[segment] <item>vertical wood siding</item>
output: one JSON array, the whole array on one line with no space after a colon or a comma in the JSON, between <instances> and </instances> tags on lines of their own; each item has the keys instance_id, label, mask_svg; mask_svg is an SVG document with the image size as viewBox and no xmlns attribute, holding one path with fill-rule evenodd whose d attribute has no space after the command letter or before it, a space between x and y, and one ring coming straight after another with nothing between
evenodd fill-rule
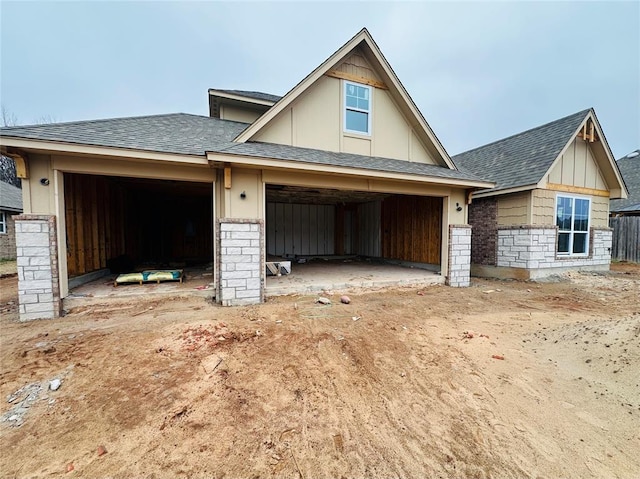
<instances>
[{"instance_id":1,"label":"vertical wood siding","mask_svg":"<svg viewBox=\"0 0 640 479\"><path fill-rule=\"evenodd\" d=\"M331 205L296 204L278 203L269 202L267 206L266 217L267 251L268 255L281 256L331 255L335 253L335 207Z\"/></svg>"},{"instance_id":2,"label":"vertical wood siding","mask_svg":"<svg viewBox=\"0 0 640 479\"><path fill-rule=\"evenodd\" d=\"M374 201L372 202L359 204L357 208L357 219L359 234L358 250L356 254L373 257L382 257L381 242L381 201Z\"/></svg>"},{"instance_id":3,"label":"vertical wood siding","mask_svg":"<svg viewBox=\"0 0 640 479\"><path fill-rule=\"evenodd\" d=\"M409 196L398 196L384 199L382 203L382 254L383 258L434 264L440 264L440 256L442 236L442 216L443 206L441 198Z\"/></svg>"},{"instance_id":4,"label":"vertical wood siding","mask_svg":"<svg viewBox=\"0 0 640 479\"><path fill-rule=\"evenodd\" d=\"M107 179L102 177L65 174L64 182L65 196L65 209L68 275L72 277L106 267L107 260L125 253L124 248L124 199L122 189L112 188Z\"/></svg>"}]
</instances>

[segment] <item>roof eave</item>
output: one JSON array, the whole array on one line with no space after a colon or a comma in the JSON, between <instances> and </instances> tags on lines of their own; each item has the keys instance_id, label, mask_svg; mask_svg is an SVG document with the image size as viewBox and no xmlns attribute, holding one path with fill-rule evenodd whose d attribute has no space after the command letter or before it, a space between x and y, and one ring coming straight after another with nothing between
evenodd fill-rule
<instances>
[{"instance_id":1,"label":"roof eave","mask_svg":"<svg viewBox=\"0 0 640 479\"><path fill-rule=\"evenodd\" d=\"M251 156L227 152L207 152L207 157L212 165L228 162L232 158L234 164L254 167L271 168L277 168L310 172L336 174L375 178L428 183L446 186L460 187L470 189L490 188L495 184L481 180L474 180L442 177L420 174L392 172L353 167L340 166L307 162L299 160L289 160L267 157Z\"/></svg>"},{"instance_id":2,"label":"roof eave","mask_svg":"<svg viewBox=\"0 0 640 479\"><path fill-rule=\"evenodd\" d=\"M218 90L212 89L208 90L209 95L217 97L249 103L266 106L272 106L277 102L267 100L257 99L252 97L241 95L236 94L232 94Z\"/></svg>"},{"instance_id":3,"label":"roof eave","mask_svg":"<svg viewBox=\"0 0 640 479\"><path fill-rule=\"evenodd\" d=\"M95 145L85 143L35 139L31 138L3 136L0 136L0 144L3 148L10 147L26 151L30 151L48 153L64 153L78 155L121 157L142 160L158 160L169 161L178 163L197 164L205 165L208 164L204 152L202 155L182 154L149 150L125 148Z\"/></svg>"}]
</instances>

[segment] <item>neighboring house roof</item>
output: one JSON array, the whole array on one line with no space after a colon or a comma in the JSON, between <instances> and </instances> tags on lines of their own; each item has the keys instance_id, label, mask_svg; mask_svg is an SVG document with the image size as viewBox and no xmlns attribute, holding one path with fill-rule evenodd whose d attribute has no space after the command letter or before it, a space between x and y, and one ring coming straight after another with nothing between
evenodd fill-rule
<instances>
[{"instance_id":1,"label":"neighboring house roof","mask_svg":"<svg viewBox=\"0 0 640 479\"><path fill-rule=\"evenodd\" d=\"M588 109L549 123L451 157L460 169L474 174L496 183L495 189L487 190L492 192L526 186L534 186L542 179L591 111Z\"/></svg>"},{"instance_id":2,"label":"neighboring house roof","mask_svg":"<svg viewBox=\"0 0 640 479\"><path fill-rule=\"evenodd\" d=\"M179 113L175 114L122 118L0 128L0 138L16 138L106 147L131 149L155 152L205 156L207 152L296 161L310 163L425 176L481 182L474 174L450 169L446 167L406 161L335 152L258 142L236 143L232 141L249 124L203 116Z\"/></svg>"},{"instance_id":3,"label":"neighboring house roof","mask_svg":"<svg viewBox=\"0 0 640 479\"><path fill-rule=\"evenodd\" d=\"M628 198L613 200L610 203L610 212L640 212L640 149L638 149L617 160L618 167L623 177L628 190Z\"/></svg>"},{"instance_id":4,"label":"neighboring house roof","mask_svg":"<svg viewBox=\"0 0 640 479\"><path fill-rule=\"evenodd\" d=\"M22 191L21 189L7 183L0 181L0 210L15 212L23 212L22 199Z\"/></svg>"},{"instance_id":5,"label":"neighboring house roof","mask_svg":"<svg viewBox=\"0 0 640 479\"><path fill-rule=\"evenodd\" d=\"M281 96L260 92L255 91L233 90L214 89L210 89L209 92L212 93L220 93L242 97L258 100L268 101L274 103L278 101L282 98Z\"/></svg>"}]
</instances>

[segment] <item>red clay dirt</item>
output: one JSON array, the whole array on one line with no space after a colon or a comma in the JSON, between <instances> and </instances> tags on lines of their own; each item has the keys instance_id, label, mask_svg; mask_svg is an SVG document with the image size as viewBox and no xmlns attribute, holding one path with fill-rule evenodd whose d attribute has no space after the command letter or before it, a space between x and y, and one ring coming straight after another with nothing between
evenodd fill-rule
<instances>
[{"instance_id":1,"label":"red clay dirt","mask_svg":"<svg viewBox=\"0 0 640 479\"><path fill-rule=\"evenodd\" d=\"M632 478L640 476L640 266L616 264L609 274L573 273L550 283L474 280L471 288L457 289L440 286L349 292L350 304L340 304L340 293L328 292L332 305L318 305L314 296L275 298L260 306L223 308L197 297L95 301L56 320L18 323L15 304L15 278L0 279L2 313L0 347L0 477L273 477L538 478ZM56 392L48 389L52 379L62 380Z\"/></svg>"}]
</instances>

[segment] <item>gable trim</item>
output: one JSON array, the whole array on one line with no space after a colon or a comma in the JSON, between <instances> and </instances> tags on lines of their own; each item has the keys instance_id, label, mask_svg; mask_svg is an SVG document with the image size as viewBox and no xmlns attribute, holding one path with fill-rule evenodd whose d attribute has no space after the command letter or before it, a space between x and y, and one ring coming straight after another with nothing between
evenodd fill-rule
<instances>
[{"instance_id":1,"label":"gable trim","mask_svg":"<svg viewBox=\"0 0 640 479\"><path fill-rule=\"evenodd\" d=\"M603 149L616 180L617 185L610 185L603 176L603 179L609 189L607 196L611 196L611 191L619 189L621 198L627 198L627 190L621 174L600 126L596 116L594 110L590 109L583 120L580 125L569 139L563 148L547 170L542 176L536 187L542 189L554 189L549 186L555 184L549 183L547 179L551 172L558 164L572 143L578 138L583 139L588 144L592 144L597 140L603 145ZM589 129L587 125L590 118L591 124ZM601 165L596 164L600 170ZM597 192L603 190L593 190Z\"/></svg>"},{"instance_id":2,"label":"gable trim","mask_svg":"<svg viewBox=\"0 0 640 479\"><path fill-rule=\"evenodd\" d=\"M571 193L588 195L592 196L609 197L610 195L609 190L604 190L567 185L552 183L546 183L546 189L556 191L566 192Z\"/></svg>"},{"instance_id":3,"label":"gable trim","mask_svg":"<svg viewBox=\"0 0 640 479\"><path fill-rule=\"evenodd\" d=\"M441 160L436 159L437 163L442 163L452 170L458 170L446 151L400 81L366 28L363 29L302 80L278 102L236 137L234 141L243 143L250 140L279 114L292 104L296 99L322 76L333 69L335 65L360 44L364 43L376 59L379 66L390 82L389 88L396 91L410 111L416 123L413 130L421 129L432 144Z\"/></svg>"}]
</instances>

